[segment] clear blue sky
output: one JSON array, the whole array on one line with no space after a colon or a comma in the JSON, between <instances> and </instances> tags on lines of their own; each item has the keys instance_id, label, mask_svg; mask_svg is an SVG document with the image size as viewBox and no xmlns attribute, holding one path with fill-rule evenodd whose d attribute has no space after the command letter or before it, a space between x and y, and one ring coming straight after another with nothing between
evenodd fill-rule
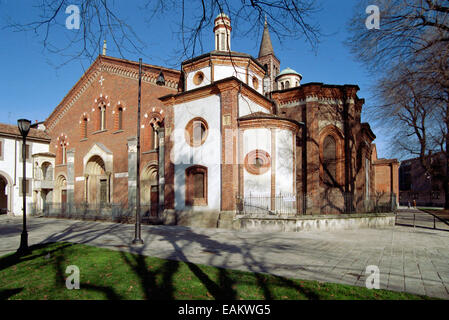
<instances>
[{"instance_id":1,"label":"clear blue sky","mask_svg":"<svg viewBox=\"0 0 449 320\"><path fill-rule=\"evenodd\" d=\"M62 63L63 58L44 52L42 44L42 35L31 32L16 32L3 28L8 18L21 21L29 21L37 18L37 11L32 6L33 1L0 0L0 61L2 61L2 75L0 79L0 122L15 124L17 119L22 118L44 121L90 65L90 61L74 61L58 69L53 66ZM353 12L357 0L346 0L342 1L322 0L322 12L316 15L323 34L317 52L313 52L310 46L304 40L280 42L273 34L271 35L274 49L277 56L281 61L281 69L291 67L303 75L302 83L313 82L321 82L331 84L357 84L360 88L359 97L367 99L361 121L366 121L366 116L370 111L370 107L374 102L370 99L372 94L369 90L371 78L366 72L362 65L355 61L343 43L347 35L346 25ZM175 22L177 18L167 19L158 27L145 24L143 12L132 6L133 1L126 1L127 6L120 9L123 15L129 17L134 29L146 43L148 52L143 59L145 63L178 68L167 61L167 57L173 56L180 47L173 32L176 28ZM232 47L234 51L245 52L257 57L260 43L261 31L257 37L242 38L232 37ZM387 142L383 141L380 129L371 126L377 137L376 141L379 157L391 157L386 148ZM213 34L211 29L209 36L203 39L205 53L214 50ZM120 57L110 40L107 55ZM139 56L128 55L126 59L138 61ZM67 15L62 13L60 19L63 23Z\"/></svg>"}]
</instances>

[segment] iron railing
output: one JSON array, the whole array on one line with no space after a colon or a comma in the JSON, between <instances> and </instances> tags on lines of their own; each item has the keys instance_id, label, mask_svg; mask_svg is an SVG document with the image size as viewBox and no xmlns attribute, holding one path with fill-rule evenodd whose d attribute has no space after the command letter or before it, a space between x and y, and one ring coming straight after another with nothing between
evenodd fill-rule
<instances>
[{"instance_id":1,"label":"iron railing","mask_svg":"<svg viewBox=\"0 0 449 320\"><path fill-rule=\"evenodd\" d=\"M242 197L237 196L236 200L237 204L237 208L238 214L243 215L270 215L274 216L279 215L287 216L292 215L296 215L297 211L297 197L293 194L280 194L273 197L268 195L249 194L248 196Z\"/></svg>"},{"instance_id":2,"label":"iron railing","mask_svg":"<svg viewBox=\"0 0 449 320\"><path fill-rule=\"evenodd\" d=\"M237 196L236 200L237 206L237 214L243 215L289 216L311 214L343 214L366 213L384 213L395 212L397 208L396 194L379 194L367 196L359 196L349 193L322 194L320 197L312 197L306 194L295 195L293 194L280 194L275 196L251 194L247 196L241 197Z\"/></svg>"},{"instance_id":3,"label":"iron railing","mask_svg":"<svg viewBox=\"0 0 449 320\"><path fill-rule=\"evenodd\" d=\"M98 204L78 203L45 203L42 210L39 210L35 204L30 209L31 214L37 216L37 215L47 217L83 220L94 220L118 222L133 222L135 218L136 207L129 207L126 205L114 203L102 203ZM156 210L151 210L151 205L141 204L141 213L142 221L158 217Z\"/></svg>"}]
</instances>

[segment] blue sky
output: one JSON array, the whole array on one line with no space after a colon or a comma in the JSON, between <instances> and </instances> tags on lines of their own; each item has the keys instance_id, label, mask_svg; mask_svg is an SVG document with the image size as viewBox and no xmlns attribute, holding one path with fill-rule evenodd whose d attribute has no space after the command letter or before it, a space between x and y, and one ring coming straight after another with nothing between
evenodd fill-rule
<instances>
[{"instance_id":1,"label":"blue sky","mask_svg":"<svg viewBox=\"0 0 449 320\"><path fill-rule=\"evenodd\" d=\"M0 0L0 61L2 61L2 77L0 77L0 122L15 124L17 119L23 117L32 120L44 121L90 65L90 61L74 61L58 69L53 66L62 63L63 58L44 51L42 44L42 35L31 32L16 32L3 28L8 18L21 21L28 21L36 19L37 10L32 7L32 1ZM288 67L294 69L303 75L302 83L313 82L321 82L331 84L357 84L360 88L358 96L366 99L361 121L367 121L366 116L374 102L371 98L372 94L369 89L372 78L360 63L355 61L343 43L347 36L346 26L352 14L357 0L346 0L340 1L322 0L322 12L316 15L323 34L316 52L312 51L310 45L303 40L290 40L281 42L271 33L274 50L281 63L281 69ZM144 24L145 17L142 10L137 10L127 1L127 6L120 9L121 13L132 21L132 26L146 44L144 63L180 68L170 64L166 57L172 57L180 48L175 34L177 17L165 18L159 26ZM247 38L232 36L232 47L234 51L245 52L257 57L262 31ZM376 141L379 157L395 156L387 152L387 142L382 140L382 133L379 128L371 126L377 137ZM213 35L212 30L203 39L205 53L214 49ZM110 40L107 55L120 57ZM138 61L139 55L126 55L126 59ZM67 16L63 12L59 21L64 21ZM57 33L55 38L64 37L64 33Z\"/></svg>"}]
</instances>

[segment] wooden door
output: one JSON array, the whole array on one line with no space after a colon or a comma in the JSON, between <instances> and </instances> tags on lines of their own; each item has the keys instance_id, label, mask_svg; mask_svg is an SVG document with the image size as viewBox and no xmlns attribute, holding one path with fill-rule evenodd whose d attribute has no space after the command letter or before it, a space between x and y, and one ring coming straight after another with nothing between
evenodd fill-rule
<instances>
[{"instance_id":1,"label":"wooden door","mask_svg":"<svg viewBox=\"0 0 449 320\"><path fill-rule=\"evenodd\" d=\"M61 190L61 209L62 213L64 213L66 209L67 199L67 190Z\"/></svg>"},{"instance_id":2,"label":"wooden door","mask_svg":"<svg viewBox=\"0 0 449 320\"><path fill-rule=\"evenodd\" d=\"M158 212L158 191L158 186L152 186L151 189L151 212L151 216L157 216Z\"/></svg>"}]
</instances>

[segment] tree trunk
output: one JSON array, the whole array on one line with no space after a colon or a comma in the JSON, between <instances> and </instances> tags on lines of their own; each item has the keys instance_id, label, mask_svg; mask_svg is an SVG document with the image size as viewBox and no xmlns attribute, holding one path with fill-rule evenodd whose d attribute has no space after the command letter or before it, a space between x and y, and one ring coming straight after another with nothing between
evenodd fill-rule
<instances>
[{"instance_id":1,"label":"tree trunk","mask_svg":"<svg viewBox=\"0 0 449 320\"><path fill-rule=\"evenodd\" d=\"M444 177L443 181L444 185L443 190L444 188L444 194L445 198L444 209L449 209L449 156L449 104L447 104L446 107L446 131L445 160L444 158L445 163L445 167L443 170Z\"/></svg>"}]
</instances>

